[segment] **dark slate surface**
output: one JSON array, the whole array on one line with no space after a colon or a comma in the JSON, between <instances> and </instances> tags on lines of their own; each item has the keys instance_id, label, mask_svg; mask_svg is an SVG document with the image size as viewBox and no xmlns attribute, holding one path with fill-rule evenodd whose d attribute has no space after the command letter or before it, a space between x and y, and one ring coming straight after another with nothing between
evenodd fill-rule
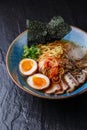
<instances>
[{"instance_id":1,"label":"dark slate surface","mask_svg":"<svg viewBox=\"0 0 87 130\"><path fill-rule=\"evenodd\" d=\"M66 21L70 24L79 27L84 30L87 31L87 17L86 4L84 0L80 1L79 0L75 1L65 0L43 0L45 1L24 0L26 1L20 0L11 1L13 0L3 1L5 0L1 1L0 2L0 130L87 130L87 92L75 98L67 100L55 101L47 100L38 98L28 94L19 89L12 81L9 76L6 69L5 60L6 54L9 46L16 36L18 35L25 30L25 20L28 18L40 20L47 21L53 16L55 15L59 15L63 16Z\"/></svg>"}]
</instances>

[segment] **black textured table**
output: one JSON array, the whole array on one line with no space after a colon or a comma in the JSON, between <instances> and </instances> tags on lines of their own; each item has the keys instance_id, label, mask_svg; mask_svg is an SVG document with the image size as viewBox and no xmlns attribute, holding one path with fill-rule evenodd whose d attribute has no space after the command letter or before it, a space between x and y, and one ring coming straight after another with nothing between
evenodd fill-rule
<instances>
[{"instance_id":1,"label":"black textured table","mask_svg":"<svg viewBox=\"0 0 87 130\"><path fill-rule=\"evenodd\" d=\"M59 15L63 16L66 21L67 22L71 25L77 26L78 27L86 31L87 31L87 9L86 11L87 6L84 0L80 2L79 0L75 1L65 0L46 0L42 1L26 0L22 1L22 0L18 1L18 0L13 1L11 0L6 2L2 1L0 1L0 130L87 130L87 92L81 95L71 99L56 101L41 99L38 98L28 94L24 92L15 85L10 78L7 72L6 67L5 59L8 48L11 43L19 34L25 30L25 22L27 18L40 20L47 21L55 15Z\"/></svg>"}]
</instances>

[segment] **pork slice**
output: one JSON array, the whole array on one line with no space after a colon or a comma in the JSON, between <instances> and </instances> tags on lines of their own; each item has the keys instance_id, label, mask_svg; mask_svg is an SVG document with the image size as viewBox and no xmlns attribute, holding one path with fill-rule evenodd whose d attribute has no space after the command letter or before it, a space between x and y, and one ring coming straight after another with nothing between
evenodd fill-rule
<instances>
[{"instance_id":1,"label":"pork slice","mask_svg":"<svg viewBox=\"0 0 87 130\"><path fill-rule=\"evenodd\" d=\"M71 60L72 59L77 60L77 61L82 59L86 54L87 52L85 48L79 47L73 47L69 52L68 50L68 54Z\"/></svg>"},{"instance_id":2,"label":"pork slice","mask_svg":"<svg viewBox=\"0 0 87 130\"><path fill-rule=\"evenodd\" d=\"M68 89L68 85L64 82L66 81L61 80L61 85L63 90L66 91Z\"/></svg>"},{"instance_id":3,"label":"pork slice","mask_svg":"<svg viewBox=\"0 0 87 130\"><path fill-rule=\"evenodd\" d=\"M75 77L80 84L85 82L86 78L86 73L84 72L79 72Z\"/></svg>"},{"instance_id":4,"label":"pork slice","mask_svg":"<svg viewBox=\"0 0 87 130\"><path fill-rule=\"evenodd\" d=\"M63 94L68 88L68 86L62 79L59 84L58 82L58 85L60 89L56 90L55 93L56 94Z\"/></svg>"},{"instance_id":5,"label":"pork slice","mask_svg":"<svg viewBox=\"0 0 87 130\"><path fill-rule=\"evenodd\" d=\"M61 83L58 83L58 85L60 89L56 90L55 93L56 94L63 94L65 92L62 87Z\"/></svg>"},{"instance_id":6,"label":"pork slice","mask_svg":"<svg viewBox=\"0 0 87 130\"><path fill-rule=\"evenodd\" d=\"M67 90L67 92L72 92L75 88L76 87L79 85L78 81L74 78L72 74L68 72L68 73L64 75L64 78L69 87Z\"/></svg>"},{"instance_id":7,"label":"pork slice","mask_svg":"<svg viewBox=\"0 0 87 130\"><path fill-rule=\"evenodd\" d=\"M55 93L57 91L61 89L61 86L57 84L52 84L50 87L45 90L45 93L50 94Z\"/></svg>"}]
</instances>

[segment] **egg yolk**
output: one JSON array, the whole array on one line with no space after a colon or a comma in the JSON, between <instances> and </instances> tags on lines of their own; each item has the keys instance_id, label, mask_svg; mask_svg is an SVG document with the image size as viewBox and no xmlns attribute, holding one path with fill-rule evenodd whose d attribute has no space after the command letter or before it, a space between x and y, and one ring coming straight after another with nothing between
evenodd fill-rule
<instances>
[{"instance_id":1,"label":"egg yolk","mask_svg":"<svg viewBox=\"0 0 87 130\"><path fill-rule=\"evenodd\" d=\"M46 80L43 78L34 76L33 79L34 86L35 85L39 87L45 86L46 84Z\"/></svg>"},{"instance_id":2,"label":"egg yolk","mask_svg":"<svg viewBox=\"0 0 87 130\"><path fill-rule=\"evenodd\" d=\"M30 70L33 66L33 62L28 60L27 62L27 60L22 63L22 68L24 72L26 72Z\"/></svg>"}]
</instances>

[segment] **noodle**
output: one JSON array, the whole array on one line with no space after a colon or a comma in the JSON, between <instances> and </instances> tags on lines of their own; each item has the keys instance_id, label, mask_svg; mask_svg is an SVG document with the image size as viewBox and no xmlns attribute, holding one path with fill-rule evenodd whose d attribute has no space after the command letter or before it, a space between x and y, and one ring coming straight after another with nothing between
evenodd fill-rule
<instances>
[{"instance_id":1,"label":"noodle","mask_svg":"<svg viewBox=\"0 0 87 130\"><path fill-rule=\"evenodd\" d=\"M63 53L64 50L62 49L64 49L60 41L54 41L56 42L46 44L46 45L39 44L38 47L40 48L41 52L41 54L37 60L38 61L43 60L46 56L50 56L58 58L60 58Z\"/></svg>"}]
</instances>

